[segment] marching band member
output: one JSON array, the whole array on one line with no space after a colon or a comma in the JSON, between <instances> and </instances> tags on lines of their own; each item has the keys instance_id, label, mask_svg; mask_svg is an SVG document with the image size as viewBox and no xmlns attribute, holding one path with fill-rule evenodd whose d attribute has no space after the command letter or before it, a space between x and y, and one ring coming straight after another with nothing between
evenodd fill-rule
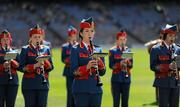
<instances>
[{"instance_id":1,"label":"marching band member","mask_svg":"<svg viewBox=\"0 0 180 107\"><path fill-rule=\"evenodd\" d=\"M74 101L73 95L72 92L72 83L74 78L72 74L71 76L70 66L71 62L70 60L71 50L73 46L78 44L77 39L77 29L72 26L69 26L67 33L68 31L68 39L67 43L63 44L62 47L62 52L61 59L62 61L65 65L63 75L64 76L66 77L66 81L67 97L67 107L73 107L75 106Z\"/></svg>"},{"instance_id":2,"label":"marching band member","mask_svg":"<svg viewBox=\"0 0 180 107\"><path fill-rule=\"evenodd\" d=\"M45 56L50 55L50 48L44 45L42 45L43 37L45 33L44 30L37 25L34 28L30 29L29 34L29 44L25 46L23 46L20 55L20 71L24 73L22 81L22 92L24 97L25 103L25 107L45 107L47 106L47 102L49 87L49 83L48 76L49 72L53 70L54 67L53 66L51 58L47 59L49 60L42 61L38 61L35 59L39 56Z\"/></svg>"},{"instance_id":3,"label":"marching band member","mask_svg":"<svg viewBox=\"0 0 180 107\"><path fill-rule=\"evenodd\" d=\"M157 44L162 42L163 30L164 29L161 29L159 34L159 38L148 42L146 43L145 44L145 45L147 48L149 54L150 54L152 47ZM159 92L158 87L155 87L155 95L156 101L153 103L151 104L158 105L159 97Z\"/></svg>"},{"instance_id":4,"label":"marching band member","mask_svg":"<svg viewBox=\"0 0 180 107\"><path fill-rule=\"evenodd\" d=\"M79 35L81 39L81 42L77 45L72 48L71 53L71 72L74 74L75 78L72 85L72 91L74 96L75 102L75 107L99 107L101 106L102 92L102 88L99 86L97 86L97 81L99 80L97 77L97 72L100 72L99 73L99 75L102 76L104 75L106 70L105 67L103 60L104 59L99 58L98 60L93 59L89 56L94 52L101 52L102 50L100 47L93 45L91 41L93 38L95 33L94 22L93 18L91 17L87 19L83 19L80 24L80 30ZM98 71L94 68L95 66L99 68Z\"/></svg>"},{"instance_id":5,"label":"marching band member","mask_svg":"<svg viewBox=\"0 0 180 107\"><path fill-rule=\"evenodd\" d=\"M175 44L176 32L177 34L178 29L176 25L169 25L167 24L163 30L162 42L152 47L150 54L150 66L151 70L155 72L155 77L156 75L153 87L158 87L159 91L159 107L179 107L179 71L178 73L179 68L177 68L177 65L174 60L176 55L179 55L180 53L180 47Z\"/></svg>"},{"instance_id":6,"label":"marching band member","mask_svg":"<svg viewBox=\"0 0 180 107\"><path fill-rule=\"evenodd\" d=\"M111 85L113 100L113 106L115 107L119 107L120 102L120 98L121 96L122 106L123 107L128 107L129 94L130 88L131 78L131 74L130 70L132 69L133 65L133 60L132 58L128 58L124 59L121 57L124 51L125 52L131 52L130 47L129 49L126 45L127 37L127 33L124 31L120 31L122 32L118 32L116 36L116 45L112 47L109 51L109 67L113 70L112 73L111 81Z\"/></svg>"},{"instance_id":7,"label":"marching band member","mask_svg":"<svg viewBox=\"0 0 180 107\"><path fill-rule=\"evenodd\" d=\"M19 64L19 55L16 56L16 59L13 59L9 61L7 61L4 59L6 52L11 52L15 51L12 47L12 38L10 32L9 32L6 30L4 30L0 35L0 107L14 107L18 89L18 76L16 71L18 70Z\"/></svg>"}]
</instances>

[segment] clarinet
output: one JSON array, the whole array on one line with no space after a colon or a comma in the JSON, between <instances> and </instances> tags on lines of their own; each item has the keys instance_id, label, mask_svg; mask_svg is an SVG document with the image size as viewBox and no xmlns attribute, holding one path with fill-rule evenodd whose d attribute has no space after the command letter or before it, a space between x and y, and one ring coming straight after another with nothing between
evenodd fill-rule
<instances>
[{"instance_id":1,"label":"clarinet","mask_svg":"<svg viewBox=\"0 0 180 107\"><path fill-rule=\"evenodd\" d=\"M5 71L8 72L9 80L12 80L13 79L11 71L11 65L10 63ZM6 53L8 51L9 51L8 45L6 43L5 48ZM7 60L9 64L10 62L11 64L11 60Z\"/></svg>"},{"instance_id":2,"label":"clarinet","mask_svg":"<svg viewBox=\"0 0 180 107\"><path fill-rule=\"evenodd\" d=\"M44 66L42 66L40 67L40 71L41 71L43 72L39 74L42 76L42 82L43 84L47 83L47 81L45 77L45 75ZM40 49L39 51L40 43L38 41L37 43L38 51L37 49L38 53L37 51L39 57L40 55L41 57Z\"/></svg>"},{"instance_id":3,"label":"clarinet","mask_svg":"<svg viewBox=\"0 0 180 107\"><path fill-rule=\"evenodd\" d=\"M175 72L174 78L175 77L176 82L176 86L180 86L179 73L177 66L176 67L173 71ZM174 46L172 46L171 48L170 46L171 53L171 57L172 63L175 63L176 65L175 59L176 61L176 58Z\"/></svg>"},{"instance_id":4,"label":"clarinet","mask_svg":"<svg viewBox=\"0 0 180 107\"><path fill-rule=\"evenodd\" d=\"M127 64L123 64L123 71L125 74L125 78L128 78L129 77L127 69ZM122 50L123 53L125 51L125 47L124 43L121 44ZM125 60L127 59L122 59Z\"/></svg>"},{"instance_id":5,"label":"clarinet","mask_svg":"<svg viewBox=\"0 0 180 107\"><path fill-rule=\"evenodd\" d=\"M98 69L98 65L95 66L96 72L97 84L95 85L99 87L103 85L103 83L101 81ZM90 42L90 46L92 50L92 54L93 52L93 44L91 38L92 37L89 38ZM96 57L95 60L97 60Z\"/></svg>"}]
</instances>

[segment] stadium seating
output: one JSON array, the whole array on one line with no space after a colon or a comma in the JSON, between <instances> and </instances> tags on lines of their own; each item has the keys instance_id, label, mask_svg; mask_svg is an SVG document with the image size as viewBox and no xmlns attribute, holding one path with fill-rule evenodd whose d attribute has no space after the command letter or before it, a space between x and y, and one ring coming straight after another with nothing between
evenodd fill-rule
<instances>
[{"instance_id":1,"label":"stadium seating","mask_svg":"<svg viewBox=\"0 0 180 107\"><path fill-rule=\"evenodd\" d=\"M32 3L24 3L16 5L10 4L6 5L1 3L0 10L0 30L4 29L8 29L13 34L13 38L17 40L12 42L18 47L27 43L28 36L28 31L33 25L37 23L41 25L46 31L46 39L51 42L53 47L59 47L66 40L67 34L66 29L67 31L67 26L71 24L78 28L78 25L82 18L86 18L92 15L96 20L96 33L95 42L98 44L113 44L114 40L113 36L122 28L126 28L130 35L128 37L129 41L128 45L137 44L143 44L148 41L154 39L158 38L158 34L159 28L167 23L178 23L180 26L180 16L175 12L180 11L180 7L176 4L166 5L162 5L164 13L157 11L154 4L148 5L143 4L143 5L137 4L139 5L112 5L114 4L104 5L98 3L92 6L92 4L87 5L83 6L72 4L51 4L36 5ZM48 9L47 6L48 5Z\"/></svg>"}]
</instances>

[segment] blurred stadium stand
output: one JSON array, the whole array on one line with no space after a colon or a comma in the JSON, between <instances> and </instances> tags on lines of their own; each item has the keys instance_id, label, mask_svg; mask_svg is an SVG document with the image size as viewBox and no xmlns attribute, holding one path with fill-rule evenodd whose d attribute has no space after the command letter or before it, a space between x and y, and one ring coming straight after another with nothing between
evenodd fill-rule
<instances>
[{"instance_id":1,"label":"blurred stadium stand","mask_svg":"<svg viewBox=\"0 0 180 107\"><path fill-rule=\"evenodd\" d=\"M71 3L72 0L66 0L69 2L56 2L56 0L52 0L55 2L48 3L44 3L40 4L40 2L36 3L30 2L23 2L21 3L16 0L5 0L9 3L2 3L0 6L0 32L4 29L8 29L12 33L13 37L13 42L15 46L19 47L26 44L28 39L28 30L36 24L40 24L46 31L46 40L50 41L53 47L59 47L66 40L67 34L67 26L71 24L79 28L79 23L82 18L86 18L91 16L95 18L96 22L96 33L95 42L102 45L107 44L112 45L115 41L113 36L122 28L127 30L129 35L128 38L128 45L132 45L139 44L143 45L146 42L158 38L159 29L167 23L172 24L176 23L180 26L180 15L178 14L180 10L179 4L175 3L163 3L151 2L154 0L144 0L151 3L137 3L133 4L125 3L121 3L125 0L119 0L122 2L118 2L118 0L113 0L109 3L93 2L93 0L89 0L89 2L82 5L83 1L80 3ZM180 39L178 38L177 42L180 43ZM1 3L4 0L0 0ZM99 0L102 1L106 0Z\"/></svg>"}]
</instances>

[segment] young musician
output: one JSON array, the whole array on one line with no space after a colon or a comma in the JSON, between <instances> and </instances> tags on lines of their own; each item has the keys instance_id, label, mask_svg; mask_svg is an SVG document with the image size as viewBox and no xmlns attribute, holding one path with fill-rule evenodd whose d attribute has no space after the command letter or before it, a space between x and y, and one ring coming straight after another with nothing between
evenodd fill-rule
<instances>
[{"instance_id":1,"label":"young musician","mask_svg":"<svg viewBox=\"0 0 180 107\"><path fill-rule=\"evenodd\" d=\"M96 86L100 83L99 77L104 75L106 70L105 67L103 60L99 58L99 59L96 60L90 57L91 54L95 52L101 52L102 49L99 47L93 45L92 42L95 32L94 20L91 17L87 19L83 19L80 24L80 30L79 35L81 39L81 42L77 45L72 48L71 55L71 71L74 75L74 79L75 78L72 85L72 91L74 95L75 102L75 106L78 107L100 107L101 105L102 93L102 89L100 86ZM96 74L97 76L97 72L99 72L99 74L97 78ZM94 67L98 66L98 70L99 71Z\"/></svg>"},{"instance_id":2,"label":"young musician","mask_svg":"<svg viewBox=\"0 0 180 107\"><path fill-rule=\"evenodd\" d=\"M146 43L145 44L145 45L147 48L149 54L150 54L152 47L157 44L162 42L162 38L164 31L163 33L163 29L160 29L159 36L159 38L148 42ZM153 105L158 105L159 99L159 91L158 87L155 87L155 95L156 101L150 104Z\"/></svg>"},{"instance_id":3,"label":"young musician","mask_svg":"<svg viewBox=\"0 0 180 107\"><path fill-rule=\"evenodd\" d=\"M74 80L72 73L71 75L70 66L71 62L70 60L71 50L73 46L78 44L77 39L77 29L72 26L69 26L67 33L68 33L68 41L62 45L62 52L61 59L62 61L65 65L63 75L64 76L66 77L66 81L67 97L67 107L73 107L75 106L74 101L74 99L72 93L72 86L73 78Z\"/></svg>"},{"instance_id":4,"label":"young musician","mask_svg":"<svg viewBox=\"0 0 180 107\"><path fill-rule=\"evenodd\" d=\"M4 30L0 35L0 107L14 107L18 89L18 76L16 71L18 70L19 64L19 55L16 56L16 59L12 59L9 61L5 60L6 51L7 52L12 52L16 51L12 48L12 38L10 32L9 32L6 30Z\"/></svg>"},{"instance_id":5,"label":"young musician","mask_svg":"<svg viewBox=\"0 0 180 107\"><path fill-rule=\"evenodd\" d=\"M44 33L45 34L44 30L37 25L29 31L29 44L25 46L23 46L20 55L20 71L24 73L22 81L22 92L24 97L25 103L25 107L45 107L47 106L47 102L49 87L49 83L48 76L49 72L53 70L54 67L53 66L51 58L50 58L47 60L38 62L36 59L39 56L45 56L50 55L50 48L44 45L42 45L43 37Z\"/></svg>"},{"instance_id":6,"label":"young musician","mask_svg":"<svg viewBox=\"0 0 180 107\"><path fill-rule=\"evenodd\" d=\"M133 59L131 58L122 58L123 51L124 52L131 52L130 47L129 49L126 45L127 38L127 34L126 32L122 30L122 31L117 33L116 38L116 45L112 47L109 51L109 66L112 70L111 85L113 100L113 107L119 107L120 101L120 97L122 102L121 105L121 107L128 107L129 95L131 79L131 70L133 66Z\"/></svg>"},{"instance_id":7,"label":"young musician","mask_svg":"<svg viewBox=\"0 0 180 107\"><path fill-rule=\"evenodd\" d=\"M179 69L180 69L175 62L175 57L176 55L180 55L180 47L174 43L176 38L176 33L178 32L178 28L177 25L169 25L167 24L163 30L162 42L157 44L158 45L153 46L150 53L150 66L151 70L155 72L155 80L153 85L154 87L158 87L159 91L159 107L179 107L179 84L180 86L179 79Z\"/></svg>"}]
</instances>

